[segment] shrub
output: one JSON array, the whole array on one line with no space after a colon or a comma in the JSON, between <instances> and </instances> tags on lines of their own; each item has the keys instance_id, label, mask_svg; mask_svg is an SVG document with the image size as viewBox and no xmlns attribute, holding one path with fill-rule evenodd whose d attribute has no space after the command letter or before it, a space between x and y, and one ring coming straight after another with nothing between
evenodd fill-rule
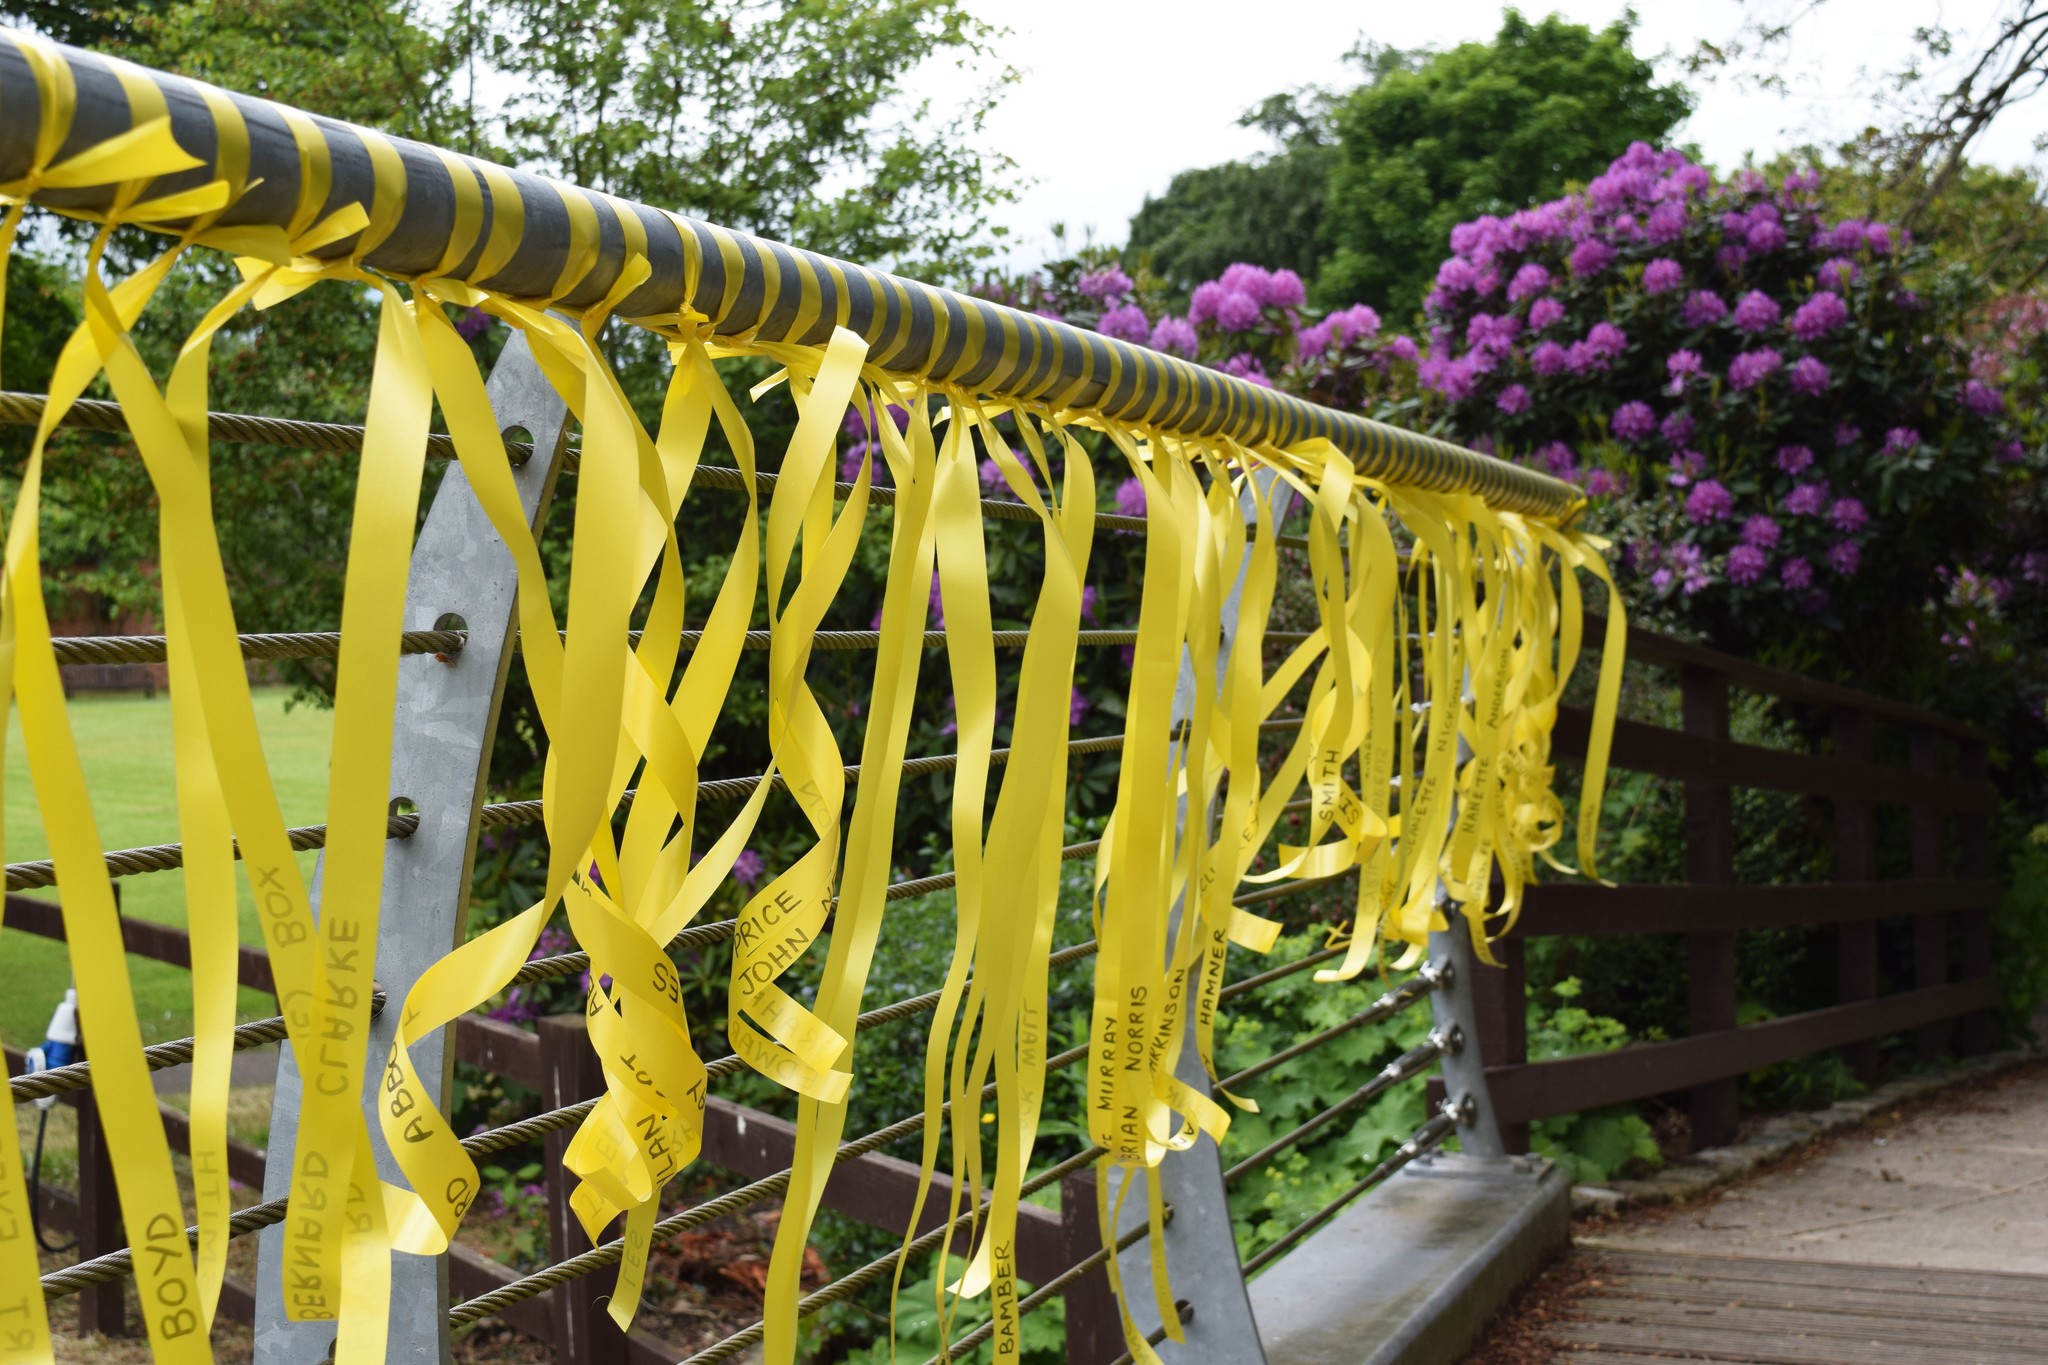
<instances>
[{"instance_id":1,"label":"shrub","mask_svg":"<svg viewBox=\"0 0 2048 1365\"><path fill-rule=\"evenodd\" d=\"M2022 511L2034 460L2019 439L1994 375L1975 374L1960 343L1962 297L1944 288L1923 296L1906 285L1926 250L1885 223L1836 217L1822 200L1812 173L1792 173L1774 185L1750 170L1721 181L1681 153L1636 144L1582 191L1504 218L1484 217L1458 226L1427 303L1431 348L1420 372L1456 437L1579 481L1595 499L1594 517L1618 533L1628 593L1655 614L1741 652L1879 674L1898 691L1921 690L1932 666L1975 645L1958 620L1997 591L1976 591L1987 575L2005 583L2025 552Z\"/></svg>"}]
</instances>

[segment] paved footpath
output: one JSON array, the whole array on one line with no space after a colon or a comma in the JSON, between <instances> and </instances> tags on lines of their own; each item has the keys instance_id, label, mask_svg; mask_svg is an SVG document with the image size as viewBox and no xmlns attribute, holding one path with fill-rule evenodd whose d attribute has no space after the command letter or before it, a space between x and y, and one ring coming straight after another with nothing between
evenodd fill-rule
<instances>
[{"instance_id":1,"label":"paved footpath","mask_svg":"<svg viewBox=\"0 0 2048 1365\"><path fill-rule=\"evenodd\" d=\"M1581 1238L1576 1253L1589 1272L1588 1290L1546 1334L1561 1365L1660 1365L1674 1359L1778 1365L2048 1365L2048 1064L2036 1063L1870 1122L1693 1205L1637 1215Z\"/></svg>"},{"instance_id":2,"label":"paved footpath","mask_svg":"<svg viewBox=\"0 0 2048 1365\"><path fill-rule=\"evenodd\" d=\"M1899 1120L1885 1114L1769 1172L1664 1219L1634 1221L1599 1239L1599 1245L1628 1249L1843 1261L1864 1264L2048 1275L2048 1065L2032 1065L1906 1111Z\"/></svg>"}]
</instances>

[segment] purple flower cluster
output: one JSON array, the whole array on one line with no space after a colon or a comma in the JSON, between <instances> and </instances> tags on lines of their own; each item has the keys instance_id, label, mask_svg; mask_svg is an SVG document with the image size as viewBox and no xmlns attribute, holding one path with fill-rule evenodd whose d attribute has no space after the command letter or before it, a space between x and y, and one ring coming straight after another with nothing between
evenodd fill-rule
<instances>
[{"instance_id":1,"label":"purple flower cluster","mask_svg":"<svg viewBox=\"0 0 2048 1365\"><path fill-rule=\"evenodd\" d=\"M1122 481L1117 488L1114 499L1115 509L1118 515L1129 517L1141 517L1145 515L1147 503L1144 487L1138 478L1132 477Z\"/></svg>"},{"instance_id":2,"label":"purple flower cluster","mask_svg":"<svg viewBox=\"0 0 2048 1365\"><path fill-rule=\"evenodd\" d=\"M1800 357L1791 366L1789 376L1790 387L1795 394L1810 397L1825 393L1831 382L1831 374L1826 364L1816 357L1809 355Z\"/></svg>"},{"instance_id":3,"label":"purple flower cluster","mask_svg":"<svg viewBox=\"0 0 2048 1365\"><path fill-rule=\"evenodd\" d=\"M1611 432L1619 439L1631 442L1641 441L1657 430L1658 422L1655 414L1648 404L1638 400L1633 400L1616 409L1611 422Z\"/></svg>"},{"instance_id":4,"label":"purple flower cluster","mask_svg":"<svg viewBox=\"0 0 2048 1365\"><path fill-rule=\"evenodd\" d=\"M1782 530L1774 519L1766 514L1759 513L1748 517L1743 523L1741 531L1741 543L1767 551L1776 549L1782 535Z\"/></svg>"},{"instance_id":5,"label":"purple flower cluster","mask_svg":"<svg viewBox=\"0 0 2048 1365\"><path fill-rule=\"evenodd\" d=\"M1331 313L1320 322L1301 329L1297 335L1299 356L1304 361L1349 348L1354 342L1373 339L1380 332L1381 320L1376 310L1365 304L1356 304L1350 308Z\"/></svg>"},{"instance_id":6,"label":"purple flower cluster","mask_svg":"<svg viewBox=\"0 0 2048 1365\"><path fill-rule=\"evenodd\" d=\"M1998 417L2004 413L2004 397L1998 390L1974 378L1965 383L1962 396L1964 404L1970 411L1984 417Z\"/></svg>"},{"instance_id":7,"label":"purple flower cluster","mask_svg":"<svg viewBox=\"0 0 2048 1365\"><path fill-rule=\"evenodd\" d=\"M1645 267L1642 279L1644 293L1654 295L1671 292L1684 284L1684 270L1678 261L1667 257L1653 260Z\"/></svg>"},{"instance_id":8,"label":"purple flower cluster","mask_svg":"<svg viewBox=\"0 0 2048 1365\"><path fill-rule=\"evenodd\" d=\"M1764 576L1769 564L1769 555L1764 547L1746 541L1730 549L1727 560L1727 575L1730 582L1746 586L1759 582Z\"/></svg>"},{"instance_id":9,"label":"purple flower cluster","mask_svg":"<svg viewBox=\"0 0 2048 1365\"><path fill-rule=\"evenodd\" d=\"M744 849L736 857L731 870L733 878L742 886L750 890L758 883L765 871L765 864L760 854L752 849Z\"/></svg>"},{"instance_id":10,"label":"purple flower cluster","mask_svg":"<svg viewBox=\"0 0 2048 1365\"><path fill-rule=\"evenodd\" d=\"M1263 308L1249 293L1231 292L1223 295L1216 303L1213 315L1214 320L1219 327L1228 332L1241 332L1249 330L1260 321L1263 315Z\"/></svg>"},{"instance_id":11,"label":"purple flower cluster","mask_svg":"<svg viewBox=\"0 0 2048 1365\"><path fill-rule=\"evenodd\" d=\"M1589 237L1579 242L1573 249L1570 256L1571 273L1577 278L1584 279L1600 274L1613 264L1618 254L1615 247L1597 238Z\"/></svg>"},{"instance_id":12,"label":"purple flower cluster","mask_svg":"<svg viewBox=\"0 0 2048 1365\"><path fill-rule=\"evenodd\" d=\"M1270 271L1244 262L1228 267L1218 279L1198 285L1191 296L1188 318L1192 323L1214 322L1225 331L1243 332L1260 322L1266 309L1295 310L1305 303L1305 286L1299 275L1291 270Z\"/></svg>"},{"instance_id":13,"label":"purple flower cluster","mask_svg":"<svg viewBox=\"0 0 2048 1365\"><path fill-rule=\"evenodd\" d=\"M1818 273L1818 282L1822 288L1839 293L1845 292L1855 281L1861 272L1857 264L1848 258L1837 257L1822 263Z\"/></svg>"},{"instance_id":14,"label":"purple flower cluster","mask_svg":"<svg viewBox=\"0 0 2048 1365\"><path fill-rule=\"evenodd\" d=\"M1168 316L1161 318L1153 328L1148 343L1152 349L1193 360L1198 353L1200 338L1193 324L1183 317Z\"/></svg>"},{"instance_id":15,"label":"purple flower cluster","mask_svg":"<svg viewBox=\"0 0 2048 1365\"><path fill-rule=\"evenodd\" d=\"M1794 337L1801 341L1810 343L1821 339L1848 321L1848 309L1840 294L1824 290L1812 295L1796 309L1789 323L1789 329Z\"/></svg>"},{"instance_id":16,"label":"purple flower cluster","mask_svg":"<svg viewBox=\"0 0 2048 1365\"><path fill-rule=\"evenodd\" d=\"M1545 293L1552 285L1552 276L1550 270L1541 264L1534 262L1524 263L1516 272L1507 287L1507 299L1511 304Z\"/></svg>"},{"instance_id":17,"label":"purple flower cluster","mask_svg":"<svg viewBox=\"0 0 2048 1365\"><path fill-rule=\"evenodd\" d=\"M1082 295L1099 303L1106 309L1119 303L1130 296L1135 287L1133 280L1119 267L1112 266L1082 274L1075 286Z\"/></svg>"},{"instance_id":18,"label":"purple flower cluster","mask_svg":"<svg viewBox=\"0 0 2048 1365\"><path fill-rule=\"evenodd\" d=\"M1114 339L1140 344L1149 343L1154 329L1142 308L1134 304L1126 304L1107 310L1096 325L1099 332Z\"/></svg>"},{"instance_id":19,"label":"purple flower cluster","mask_svg":"<svg viewBox=\"0 0 2048 1365\"><path fill-rule=\"evenodd\" d=\"M1413 337L1383 334L1380 313L1363 303L1318 316L1306 312L1306 288L1299 274L1240 262L1195 287L1185 314L1168 313L1149 303L1147 289L1116 264L1097 262L1077 272L1055 270L1051 287L1043 276L984 281L975 292L1006 305L1088 324L1105 337L1208 366L1259 387L1283 387L1327 405L1356 410L1372 395L1414 381L1412 367L1424 358ZM1510 351L1525 325L1522 316L1504 312L1471 328L1472 342L1483 358L1462 368L1471 383L1486 366L1484 357ZM845 453L845 476L852 479L869 449L861 445ZM1525 284L1539 287L1546 273L1539 268ZM878 482L887 473L877 466Z\"/></svg>"},{"instance_id":20,"label":"purple flower cluster","mask_svg":"<svg viewBox=\"0 0 2048 1365\"><path fill-rule=\"evenodd\" d=\"M1723 484L1713 479L1703 479L1694 484L1686 499L1685 508L1687 517L1696 524L1726 520L1732 513L1734 506L1733 496Z\"/></svg>"},{"instance_id":21,"label":"purple flower cluster","mask_svg":"<svg viewBox=\"0 0 2048 1365\"><path fill-rule=\"evenodd\" d=\"M1779 351L1764 347L1739 353L1729 365L1728 378L1731 389L1739 391L1753 389L1782 367L1783 361Z\"/></svg>"},{"instance_id":22,"label":"purple flower cluster","mask_svg":"<svg viewBox=\"0 0 2048 1365\"><path fill-rule=\"evenodd\" d=\"M1257 357L1247 351L1228 358L1220 367L1223 372L1260 386L1270 388L1275 387Z\"/></svg>"},{"instance_id":23,"label":"purple flower cluster","mask_svg":"<svg viewBox=\"0 0 2048 1365\"><path fill-rule=\"evenodd\" d=\"M1724 300L1714 291L1700 290L1688 295L1680 316L1687 327L1697 329L1708 327L1719 321L1727 315L1728 308Z\"/></svg>"},{"instance_id":24,"label":"purple flower cluster","mask_svg":"<svg viewBox=\"0 0 2048 1365\"><path fill-rule=\"evenodd\" d=\"M1733 311L1733 324L1745 332L1758 333L1769 331L1777 325L1781 317L1781 309L1776 300L1759 290L1750 290L1740 299Z\"/></svg>"},{"instance_id":25,"label":"purple flower cluster","mask_svg":"<svg viewBox=\"0 0 2048 1365\"><path fill-rule=\"evenodd\" d=\"M1826 485L1821 483L1803 483L1795 486L1784 498L1783 507L1788 516L1817 516L1828 506L1829 494Z\"/></svg>"}]
</instances>

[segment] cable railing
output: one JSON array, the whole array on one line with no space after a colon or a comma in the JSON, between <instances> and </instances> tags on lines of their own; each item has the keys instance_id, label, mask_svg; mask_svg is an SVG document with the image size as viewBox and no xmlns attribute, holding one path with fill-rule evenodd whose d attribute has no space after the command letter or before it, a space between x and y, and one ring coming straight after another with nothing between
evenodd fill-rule
<instances>
[{"instance_id":1,"label":"cable railing","mask_svg":"<svg viewBox=\"0 0 2048 1365\"><path fill-rule=\"evenodd\" d=\"M1362 1027L1386 1021L1424 1002L1452 976L1449 966L1428 965L1363 1010L1218 1081L1219 1090L1236 1091ZM1226 1171L1227 1184L1403 1081L1418 1078L1439 1055L1458 1046L1457 1033L1439 1031L1388 1065L1343 1104L1310 1119ZM450 1326L467 1327L542 1293L615 1264L624 1244L613 1241L452 1307ZM786 1169L669 1216L656 1225L656 1245L781 1194L791 1173ZM484 1156L517 1147L580 1121L591 1109L588 1100L470 1135L462 1143L473 1155ZM132 1273L132 1253L125 1250L43 1275L43 1292L54 1300ZM798 1309L805 1316L867 1287L895 1268L894 1253L877 1259L803 1298ZM1450 1131L1440 1115L1340 1201L1347 1204L1420 1154L1441 1143ZM839 1146L837 1164L894 1145L922 1131L924 1115L920 1112ZM1327 963L1342 948L1329 948L1225 986L1220 994L1225 1002ZM90 1063L12 1081L15 1102L89 1086ZM1040 1307L1105 1262L1108 1252L1098 1252L1020 1300L1020 1312ZM932 1010L941 993L929 992L862 1013L858 1024L862 1030ZM1093 1164L1102 1151L1090 1146L1034 1174L1022 1187L1027 1196ZM283 1219L287 1201L280 1198L237 1212L229 1235L241 1238ZM726 1359L760 1340L759 1322L686 1359L698 1365ZM587 955L573 952L527 963L524 980L539 980L582 971ZM669 945L672 950L703 946L730 936L731 921L689 929ZM246 1025L237 1032L237 1046L261 1046L283 1037L281 1018ZM964 1213L911 1241L909 1255L923 1255L945 1243L968 1214ZM192 1039L152 1048L151 1064L169 1066L190 1060ZM1092 940L1054 953L1049 964L1057 969L1081 962L1098 952ZM738 1058L729 1055L708 1061L707 1073L714 1082L739 1071ZM1085 1045L1049 1057L1048 1074L1073 1066L1087 1055ZM1095 847L1092 841L1063 850L1070 857L1083 857ZM902 887L926 887L950 874L898 883ZM971 1349L979 1340L970 1332L955 1345L956 1354ZM1137 1244L1142 1226L1119 1240L1118 1251ZM993 1082L981 1092L984 1103L997 1093ZM1290 890L1312 890L1327 878ZM1337 1210L1333 1207L1316 1216L1323 1222Z\"/></svg>"},{"instance_id":2,"label":"cable railing","mask_svg":"<svg viewBox=\"0 0 2048 1365\"><path fill-rule=\"evenodd\" d=\"M1437 968L1426 968L1361 1012L1267 1059L1218 1080L1217 1089L1228 1091L1251 1083L1278 1066L1305 1055L1362 1026L1386 1020L1425 1000L1448 974ZM614 1241L457 1307L450 1314L451 1325L462 1328L577 1276L615 1264L624 1242ZM657 1243L778 1192L787 1184L788 1170L656 1224ZM919 1113L839 1147L839 1162L889 1145L922 1131L925 1116ZM1381 1074L1381 1092L1400 1080L1413 1078L1443 1050L1443 1042L1437 1040L1403 1057L1404 1066ZM1224 987L1225 1000L1327 961L1313 954L1270 973ZM1022 1187L1027 1195L1092 1162L1102 1152L1093 1147L1036 1175ZM753 1327L688 1360L699 1365L709 1365L759 1340L761 1323ZM1078 1063L1089 1054L1085 1045L1054 1054L1045 1062L1048 1075ZM1063 965L1095 953L1093 942L1054 954L1054 964ZM870 1281L896 1262L894 1254L862 1269ZM1036 1307L1058 1291L1051 1284L1022 1302ZM930 1233L910 1244L920 1250L933 1249L943 1238ZM1101 1262L1090 1260L1074 1268L1075 1279ZM978 1343L969 1335L955 1345L962 1354ZM805 1303L821 1307L833 1299L814 1296ZM981 1093L984 1102L996 1096L993 1082ZM1445 1136L1439 1133L1427 1145L1435 1146ZM950 1100L941 1111L950 1112Z\"/></svg>"},{"instance_id":3,"label":"cable railing","mask_svg":"<svg viewBox=\"0 0 2048 1365\"><path fill-rule=\"evenodd\" d=\"M62 636L52 641L60 666L166 662L166 638L160 635ZM245 659L271 661L338 657L340 632L295 632L272 634L246 634L238 637ZM460 652L469 639L467 630L405 631L399 638L400 655L452 655ZM828 651L870 650L880 641L879 631L820 630L812 635L813 648ZM1078 648L1093 648L1135 645L1137 632L1124 630L1083 630L1075 637ZM996 649L1015 650L1026 647L1030 632L1023 630L992 631L990 639ZM771 631L747 631L741 649L750 652L765 652L771 647ZM1298 632L1268 632L1269 644L1300 644L1308 635ZM944 649L948 636L943 630L923 632L926 648ZM685 652L695 649L704 636L702 631L683 631L679 645ZM641 632L631 631L626 638L637 645Z\"/></svg>"},{"instance_id":4,"label":"cable railing","mask_svg":"<svg viewBox=\"0 0 2048 1365\"><path fill-rule=\"evenodd\" d=\"M1227 1186L1424 1071L1462 1040L1454 1027L1403 1053L1343 1101L1318 1113L1225 1170ZM1234 1092L1362 1027L1384 1022L1427 1000L1454 972L1448 964L1432 963L1352 1016L1222 1078L1218 1088ZM461 1329L617 1263L624 1244L615 1240L451 1306L449 1325ZM666 1217L656 1224L655 1245L782 1194L792 1173L786 1168ZM517 1148L582 1122L595 1103L586 1099L464 1137L463 1148L478 1158ZM121 1280L133 1272L132 1252L124 1249L43 1275L43 1292L51 1301ZM1450 1135L1456 1125L1440 1114L1333 1206L1316 1215L1315 1225ZM874 1260L802 1298L796 1311L806 1317L883 1279L898 1263L894 1254ZM15 1103L85 1090L91 1085L91 1061L10 1080ZM1223 986L1220 1004L1328 963L1344 951L1337 945ZM917 1113L838 1146L835 1165L887 1148L921 1132L925 1115ZM1112 1253L1102 1249L1020 1298L1018 1311L1029 1314L1103 1266ZM589 954L577 951L535 959L521 966L511 984L530 984L578 975L590 968ZM938 1006L942 992L933 990L861 1013L857 1030L926 1014ZM1022 1186L1027 1196L1093 1165L1103 1153L1091 1145L1035 1173ZM177 845L109 856L109 871L125 876L176 865ZM765 1324L757 1322L686 1358L686 1365L713 1365L759 1342ZM236 1212L227 1232L237 1239L281 1222L289 1201L273 1199ZM665 946L672 953L702 949L732 939L736 920L686 928ZM268 1046L285 1038L285 1020L280 1016L239 1026L233 1039L236 1050ZM1242 893L1233 902L1250 906L1344 881L1341 873ZM943 892L956 884L955 872L892 881L885 894L892 900ZM908 1255L921 1256L950 1243L970 1215L967 1210L910 1241ZM188 1063L194 1054L194 1038L152 1046L145 1055L152 1070ZM539 818L539 802L485 806L484 827ZM759 778L706 782L701 800L742 800ZM1100 949L1093 939L1053 953L1048 965L1055 969L1081 963ZM737 1074L743 1063L730 1053L706 1062L707 1078L714 1083ZM1048 1075L1073 1066L1089 1052L1083 1045L1047 1058ZM1113 752L1124 737L1074 740L1073 753ZM10 865L10 886L39 885L33 878L49 864ZM1063 847L1062 860L1083 860L1099 851L1099 839ZM906 771L937 770L957 761L957 754L907 762ZM963 1354L987 1338L988 1327L963 1335L953 1349ZM1299 716L1266 721L1264 731L1277 734L1299 727ZM406 838L418 817L394 816L390 836ZM1136 1245L1145 1230L1142 1225L1117 1239L1117 1253ZM1300 798L1282 811L1301 815L1312 803ZM1286 1234L1288 1246L1314 1228L1305 1225ZM306 847L318 847L318 828L306 830ZM991 1082L980 1095L984 1104L997 1094ZM990 760L1000 765L1010 754L996 749ZM847 780L858 781L858 767L846 767ZM196 1244L197 1226L186 1234Z\"/></svg>"},{"instance_id":5,"label":"cable railing","mask_svg":"<svg viewBox=\"0 0 2048 1365\"><path fill-rule=\"evenodd\" d=\"M348 424L313 422L251 414L208 412L209 433L214 440L320 451L361 451L364 428ZM338 633L305 636L245 637L245 657L273 659L328 657L338 648ZM779 480L775 473L757 473L750 478L737 468L704 464L694 472L693 483L711 489L771 496ZM118 402L81 399L74 403L57 424L61 427L124 434L128 431ZM45 404L41 394L0 391L0 425L34 426L41 420ZM1037 514L1027 505L1014 499L984 498L980 500L981 516L996 521L1037 522ZM1143 534L1144 517L1099 511L1093 521L1098 530ZM451 436L431 433L427 438L428 457L447 462L458 458ZM158 662L163 657L64 657L60 650L60 662L75 663ZM893 506L895 490L882 486L869 488L864 496L872 506ZM507 440L503 448L516 465L532 457L532 444ZM558 467L572 476L580 467L581 450L571 446L562 452ZM1305 536L1276 535L1277 545L1303 551L1309 548ZM80 655L113 647L75 640L66 647ZM842 481L834 485L834 497L843 502L855 486ZM414 646L404 652L442 652L435 648ZM411 632L408 640L441 633ZM819 645L823 648L859 647L841 643ZM827 632L821 638L845 633Z\"/></svg>"}]
</instances>

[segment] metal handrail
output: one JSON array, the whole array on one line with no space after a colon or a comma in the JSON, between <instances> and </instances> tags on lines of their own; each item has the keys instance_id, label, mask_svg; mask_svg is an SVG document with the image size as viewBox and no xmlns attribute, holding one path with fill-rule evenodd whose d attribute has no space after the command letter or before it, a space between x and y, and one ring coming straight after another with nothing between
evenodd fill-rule
<instances>
[{"instance_id":1,"label":"metal handrail","mask_svg":"<svg viewBox=\"0 0 2048 1365\"><path fill-rule=\"evenodd\" d=\"M447 276L515 298L552 298L564 278L575 281L553 304L577 314L605 300L637 255L649 274L614 310L621 318L756 343L821 344L841 325L868 340L870 361L888 372L1061 411L1097 416L1184 437L1220 437L1248 446L1280 446L1326 437L1372 477L1422 489L1477 492L1496 508L1566 521L1586 504L1582 493L1560 479L1440 440L1328 408L1168 355L997 304L469 157L312 115L302 127L322 141L329 174L313 204L298 139L279 105L228 92L215 92L184 78L128 65L119 77L106 59L75 48L50 45L71 73L70 89L41 92L19 32L0 31L0 183L29 179L45 114L70 126L78 109L90 109L97 138L118 137L139 121L122 79L154 83L179 143L206 164L158 182L163 193L213 176L219 147L241 143L249 154L236 179L251 188L221 215L220 225L292 227L301 213L331 212L351 202L396 226L362 255L362 264L402 278L426 276L456 254ZM66 214L91 217L112 207L118 186L35 191L34 200ZM381 202L371 146L396 154L396 199ZM338 259L358 249L353 236L316 253ZM244 128L222 130L222 104L234 108ZM485 250L508 236L510 256ZM472 237L457 242L458 218Z\"/></svg>"}]
</instances>

